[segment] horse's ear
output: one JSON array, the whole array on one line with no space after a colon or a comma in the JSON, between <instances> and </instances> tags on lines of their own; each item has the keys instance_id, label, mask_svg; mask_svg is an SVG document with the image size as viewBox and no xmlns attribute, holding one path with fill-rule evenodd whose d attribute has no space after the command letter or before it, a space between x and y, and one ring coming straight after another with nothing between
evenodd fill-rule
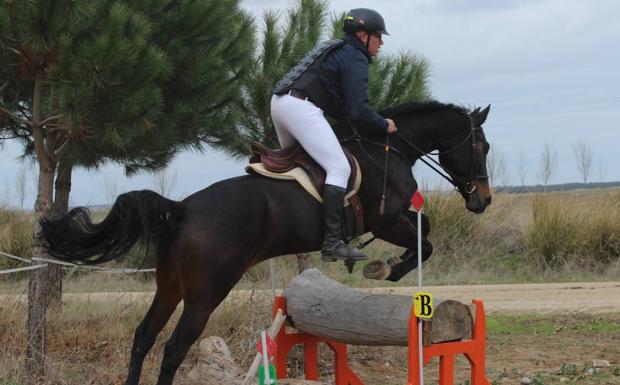
<instances>
[{"instance_id":1,"label":"horse's ear","mask_svg":"<svg viewBox=\"0 0 620 385\"><path fill-rule=\"evenodd\" d=\"M470 115L473 119L474 118L479 114L481 108L479 107L478 106L475 110L470 113Z\"/></svg>"},{"instance_id":2,"label":"horse's ear","mask_svg":"<svg viewBox=\"0 0 620 385\"><path fill-rule=\"evenodd\" d=\"M488 114L490 110L490 104L476 116L477 125L480 126L486 121Z\"/></svg>"}]
</instances>

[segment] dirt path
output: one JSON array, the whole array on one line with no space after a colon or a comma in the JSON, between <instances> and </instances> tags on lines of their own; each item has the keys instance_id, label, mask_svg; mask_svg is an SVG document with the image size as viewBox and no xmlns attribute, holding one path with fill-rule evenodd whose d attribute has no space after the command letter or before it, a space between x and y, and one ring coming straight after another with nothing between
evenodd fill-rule
<instances>
[{"instance_id":1,"label":"dirt path","mask_svg":"<svg viewBox=\"0 0 620 385\"><path fill-rule=\"evenodd\" d=\"M526 312L568 312L611 313L620 312L620 282L599 282L595 283L570 283L491 285L451 286L431 286L424 288L438 298L458 300L464 302L468 302L475 298L479 298L484 301L487 312L513 313ZM99 293L66 293L62 296L65 302L92 302L113 301L119 303L129 303L139 301L151 301L154 292L139 292L109 293L101 292ZM416 291L416 287L400 287L396 288L385 288L363 289L365 291L376 293L389 293L403 295L409 295ZM26 296L0 295L0 305L26 301ZM253 292L248 290L240 290L232 292L227 301L241 300L247 298ZM257 291L254 295L266 296L270 295L270 291Z\"/></svg>"},{"instance_id":2,"label":"dirt path","mask_svg":"<svg viewBox=\"0 0 620 385\"><path fill-rule=\"evenodd\" d=\"M444 286L428 287L424 289L439 298L447 298L467 302L477 297L484 301L487 312L586 312L595 313L620 312L620 282L599 282L597 283L566 283L532 284L489 285L455 286ZM405 294L412 293L416 288L395 288L387 291L396 294Z\"/></svg>"}]
</instances>

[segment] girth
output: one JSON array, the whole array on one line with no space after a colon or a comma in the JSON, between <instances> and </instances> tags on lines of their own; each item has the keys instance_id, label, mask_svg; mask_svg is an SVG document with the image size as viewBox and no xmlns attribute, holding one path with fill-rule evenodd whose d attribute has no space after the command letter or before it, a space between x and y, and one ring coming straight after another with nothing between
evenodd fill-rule
<instances>
[{"instance_id":1,"label":"girth","mask_svg":"<svg viewBox=\"0 0 620 385\"><path fill-rule=\"evenodd\" d=\"M254 141L251 144L251 152L250 163L246 168L247 172L276 179L295 180L314 198L322 203L322 194L326 176L325 171L308 154L299 144L288 148L277 150L270 149L262 144ZM343 148L344 153L349 163L351 170L345 196L345 216L347 227L345 234L350 238L360 235L364 232L362 207L357 192L361 184L361 171L356 159L347 149Z\"/></svg>"}]
</instances>

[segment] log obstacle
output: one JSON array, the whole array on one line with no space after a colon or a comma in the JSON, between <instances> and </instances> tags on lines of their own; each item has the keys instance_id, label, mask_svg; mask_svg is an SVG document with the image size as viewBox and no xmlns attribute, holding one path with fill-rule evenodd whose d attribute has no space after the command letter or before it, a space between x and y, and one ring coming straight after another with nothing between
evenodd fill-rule
<instances>
[{"instance_id":1,"label":"log obstacle","mask_svg":"<svg viewBox=\"0 0 620 385\"><path fill-rule=\"evenodd\" d=\"M283 294L287 301L287 313L289 322L298 330L317 336L354 345L375 346L408 346L408 323L414 295L408 296L365 293L345 286L325 276L318 269L308 269L290 281ZM453 300L440 300L435 297L433 320L425 323L424 341L426 345L442 342L455 341L471 337L473 323L472 312L468 306Z\"/></svg>"},{"instance_id":2,"label":"log obstacle","mask_svg":"<svg viewBox=\"0 0 620 385\"><path fill-rule=\"evenodd\" d=\"M439 385L454 385L454 360L456 354L465 354L471 365L471 385L489 385L485 372L485 316L482 300L474 300L472 307L476 310L472 318L470 307L455 301L436 301L432 322L425 322L423 336L418 336L418 320L413 311L412 296L382 295L363 293L340 284L324 276L316 269L309 269L293 279L286 288L282 296L277 297L274 306L274 315L279 309L286 314L289 323L299 331L289 332L283 327L276 337L277 347L275 361L278 379L287 378L286 365L288 352L296 345L304 344L304 375L307 380L318 380L318 344L324 343L334 352L335 385L365 385L348 365L348 344L363 345L387 345L408 346L408 385L419 385L419 364L418 341L421 337L425 343L423 350L423 360L425 365L434 357L439 357Z\"/></svg>"}]
</instances>

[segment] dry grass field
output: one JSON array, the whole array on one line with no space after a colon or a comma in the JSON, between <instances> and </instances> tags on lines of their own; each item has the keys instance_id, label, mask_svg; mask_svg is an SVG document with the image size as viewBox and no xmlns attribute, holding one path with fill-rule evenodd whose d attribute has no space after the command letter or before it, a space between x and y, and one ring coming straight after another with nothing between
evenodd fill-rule
<instances>
[{"instance_id":1,"label":"dry grass field","mask_svg":"<svg viewBox=\"0 0 620 385\"><path fill-rule=\"evenodd\" d=\"M454 195L430 194L425 209L433 224L432 237L436 252L424 267L425 284L432 285L562 282L620 281L620 192L617 188L545 194L495 195L493 204L485 214L478 216L466 212L459 197ZM494 312L488 316L488 376L494 384L518 384L525 375L536 385L559 384L620 385L620 309L593 314L577 310L551 313L529 312ZM48 374L44 384L123 384L134 329L149 305L141 301L117 300L112 301L65 301L63 308L49 313L48 358ZM254 354L254 338L269 323L270 301L261 290L253 295L226 301L212 318L203 335L219 335L227 341L236 359L247 367ZM24 369L26 307L23 301L0 301L0 385L19 385L32 383ZM368 384L403 384L406 374L406 351L401 348L379 348L355 347L352 351L352 366ZM106 292L129 293L153 291L154 287L149 276L105 275L77 271L65 280L65 293L91 293ZM0 251L28 258L33 219L30 215L0 208ZM391 287L416 285L416 274L410 274L400 283L382 283L364 280L359 268L349 276L341 264L322 264L313 257L313 264L330 276L352 287ZM172 321L166 327L146 361L143 384L154 384L166 337L175 325ZM262 290L270 287L268 263L254 267L235 289ZM27 292L27 275L0 276L0 294L23 300ZM282 288L297 272L295 257L277 258L277 285ZM377 241L367 248L372 257L384 259L403 252L399 248ZM197 359L197 349L193 348L181 369L176 383L185 384L187 374ZM148 261L136 254L110 266L135 266L136 261L148 265ZM326 351L321 362L324 379L329 380L334 373ZM290 363L290 374L300 373L300 356L295 354ZM0 270L23 265L0 256ZM610 367L593 368L593 359L608 360ZM458 384L467 384L465 372L459 369ZM437 373L430 368L427 374L431 384Z\"/></svg>"}]
</instances>

